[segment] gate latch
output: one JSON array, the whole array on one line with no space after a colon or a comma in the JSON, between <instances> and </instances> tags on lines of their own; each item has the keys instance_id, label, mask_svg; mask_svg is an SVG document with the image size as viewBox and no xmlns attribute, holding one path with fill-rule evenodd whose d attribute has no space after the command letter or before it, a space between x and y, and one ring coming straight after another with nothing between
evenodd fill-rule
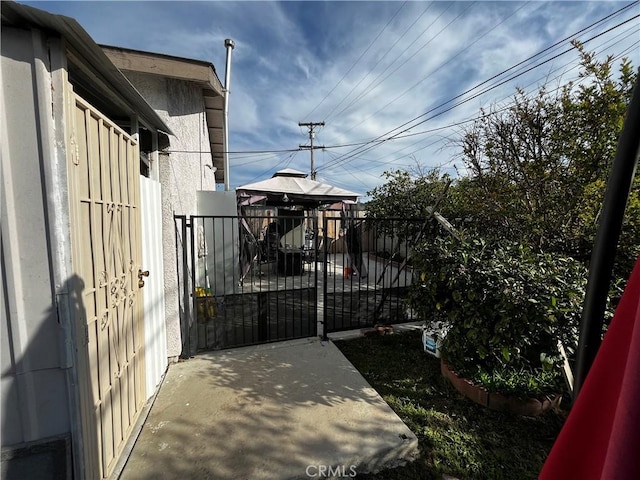
<instances>
[{"instance_id":1,"label":"gate latch","mask_svg":"<svg viewBox=\"0 0 640 480\"><path fill-rule=\"evenodd\" d=\"M149 271L143 271L140 269L139 268L138 275L139 280L138 282L138 286L139 288L143 288L145 284L143 277L148 277L149 275Z\"/></svg>"}]
</instances>

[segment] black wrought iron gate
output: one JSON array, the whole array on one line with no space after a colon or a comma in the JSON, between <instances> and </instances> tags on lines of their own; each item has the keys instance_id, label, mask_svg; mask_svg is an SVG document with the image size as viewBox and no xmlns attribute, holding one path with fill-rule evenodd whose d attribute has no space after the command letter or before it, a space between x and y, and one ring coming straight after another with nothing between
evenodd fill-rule
<instances>
[{"instance_id":1,"label":"black wrought iron gate","mask_svg":"<svg viewBox=\"0 0 640 480\"><path fill-rule=\"evenodd\" d=\"M323 228L332 244L325 258L323 282L323 326L326 333L372 327L378 325L391 325L418 319L405 301L414 278L414 272L411 263L411 241L421 229L426 220L384 218L376 220L346 216L324 218Z\"/></svg>"},{"instance_id":2,"label":"black wrought iron gate","mask_svg":"<svg viewBox=\"0 0 640 480\"><path fill-rule=\"evenodd\" d=\"M317 272L304 242L308 242L309 232L305 229L305 216L274 217L267 215L256 215L251 217L223 216L175 216L179 284L181 285L180 308L184 356L189 356L201 351L243 346L313 336L317 336ZM298 240L295 246L280 242L285 238L284 233L296 229L302 231L302 246Z\"/></svg>"},{"instance_id":3,"label":"black wrought iron gate","mask_svg":"<svg viewBox=\"0 0 640 480\"><path fill-rule=\"evenodd\" d=\"M184 356L192 356L199 351L220 349L328 334L332 332L397 323L415 319L405 300L414 275L410 263L410 243L398 235L399 228L422 221L391 219L372 221L342 214L290 212L281 213L277 216L267 214L246 216L176 216L176 251L178 278L181 291L179 297Z\"/></svg>"}]
</instances>

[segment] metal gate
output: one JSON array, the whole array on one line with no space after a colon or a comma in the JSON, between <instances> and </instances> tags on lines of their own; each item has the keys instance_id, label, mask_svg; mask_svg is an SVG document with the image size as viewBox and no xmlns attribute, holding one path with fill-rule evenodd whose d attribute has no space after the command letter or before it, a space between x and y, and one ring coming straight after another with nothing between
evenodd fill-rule
<instances>
[{"instance_id":1,"label":"metal gate","mask_svg":"<svg viewBox=\"0 0 640 480\"><path fill-rule=\"evenodd\" d=\"M112 472L145 402L145 386L141 290L138 283L138 275L141 270L141 240L138 143L80 97L70 91L70 143L68 165L71 229L72 261L78 295L76 317L78 352L85 478L107 478Z\"/></svg>"},{"instance_id":2,"label":"metal gate","mask_svg":"<svg viewBox=\"0 0 640 480\"><path fill-rule=\"evenodd\" d=\"M407 298L415 274L411 263L411 242L423 235L426 220L391 218L377 219L361 218L344 215L324 218L323 230L332 241L325 257L325 274L323 284L323 326L326 333L374 327L378 325L389 325L418 320L408 305Z\"/></svg>"},{"instance_id":3,"label":"metal gate","mask_svg":"<svg viewBox=\"0 0 640 480\"><path fill-rule=\"evenodd\" d=\"M317 216L312 212L279 212L280 215L209 216L175 216L179 283L181 291L180 307L184 356L194 356L198 351L218 349L321 335L339 331L405 322L416 319L405 300L413 278L408 237L419 231L425 220L386 219L373 221L334 212L322 212Z\"/></svg>"},{"instance_id":4,"label":"metal gate","mask_svg":"<svg viewBox=\"0 0 640 480\"><path fill-rule=\"evenodd\" d=\"M248 217L226 216L175 216L179 283L182 290L180 307L184 356L194 355L198 351L233 347L315 336L317 332L317 272L304 246L304 229L308 218L297 215L277 218L266 215L256 215ZM293 235L285 239L283 228L289 231L296 229L302 232L301 243L296 237L295 245L279 241L294 242ZM281 228L268 225L282 225Z\"/></svg>"}]
</instances>

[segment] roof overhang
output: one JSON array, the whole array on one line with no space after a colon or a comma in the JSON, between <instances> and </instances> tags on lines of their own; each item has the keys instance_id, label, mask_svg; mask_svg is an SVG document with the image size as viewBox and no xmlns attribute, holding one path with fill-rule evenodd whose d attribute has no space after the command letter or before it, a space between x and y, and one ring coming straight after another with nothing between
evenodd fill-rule
<instances>
[{"instance_id":1,"label":"roof overhang","mask_svg":"<svg viewBox=\"0 0 640 480\"><path fill-rule=\"evenodd\" d=\"M167 134L172 134L170 129L155 111L138 92L128 80L109 59L102 50L75 19L60 15L56 15L31 7L4 0L1 4L2 24L19 28L39 28L49 32L53 32L63 38L66 44L69 69L75 68L81 78L91 84L85 86L91 89L92 93L104 97L114 104L113 106L131 118L135 116L146 126Z\"/></svg>"},{"instance_id":2,"label":"roof overhang","mask_svg":"<svg viewBox=\"0 0 640 480\"><path fill-rule=\"evenodd\" d=\"M112 62L121 70L160 76L190 82L201 88L209 137L210 147L213 165L217 170L215 177L217 183L223 183L226 173L224 167L224 89L216 73L214 65L209 62L123 48L110 46L102 46L103 51Z\"/></svg>"}]
</instances>

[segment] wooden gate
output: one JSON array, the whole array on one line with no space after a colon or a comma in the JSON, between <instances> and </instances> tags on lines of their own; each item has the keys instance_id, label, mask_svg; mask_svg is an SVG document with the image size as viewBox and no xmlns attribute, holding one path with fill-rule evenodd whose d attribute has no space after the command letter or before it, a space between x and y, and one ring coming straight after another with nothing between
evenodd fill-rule
<instances>
[{"instance_id":1,"label":"wooden gate","mask_svg":"<svg viewBox=\"0 0 640 480\"><path fill-rule=\"evenodd\" d=\"M144 344L141 289L138 284L141 271L141 222L140 215L139 148L136 141L76 94L71 93L68 123L71 127L68 148L68 166L73 266L78 295L77 320L78 354L85 478L106 478L111 474L145 403Z\"/></svg>"}]
</instances>

